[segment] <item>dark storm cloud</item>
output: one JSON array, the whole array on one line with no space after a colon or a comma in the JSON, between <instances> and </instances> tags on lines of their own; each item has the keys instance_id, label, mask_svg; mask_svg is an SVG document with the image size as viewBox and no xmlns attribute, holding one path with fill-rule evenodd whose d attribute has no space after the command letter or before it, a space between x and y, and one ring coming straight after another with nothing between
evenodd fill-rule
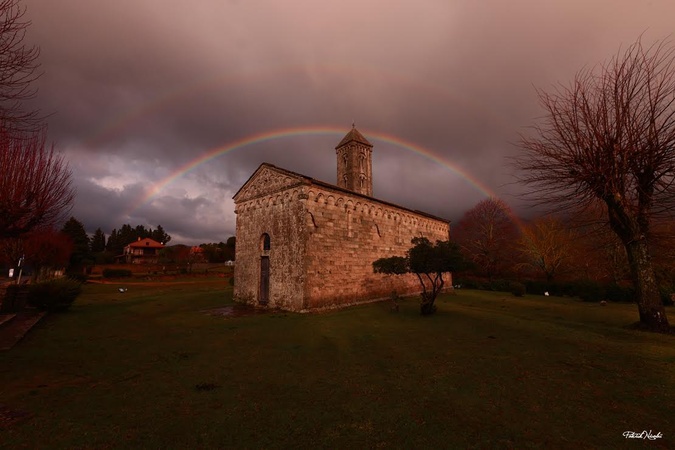
<instances>
[{"instance_id":1,"label":"dark storm cloud","mask_svg":"<svg viewBox=\"0 0 675 450\"><path fill-rule=\"evenodd\" d=\"M125 186L121 189L107 189L82 177L75 177L75 187L77 195L77 201L72 209L71 214L84 224L88 232L93 232L96 228L100 228L108 234L114 228L118 228L128 221L123 214L130 199L136 198L142 191L141 186L137 185Z\"/></svg>"},{"instance_id":2,"label":"dark storm cloud","mask_svg":"<svg viewBox=\"0 0 675 450\"><path fill-rule=\"evenodd\" d=\"M123 223L161 226L187 243L224 240L235 231L231 196L263 160L329 182L335 182L335 146L341 136L296 136L240 147L187 172L143 204L139 203L159 182L205 153L268 130L322 125L343 126L346 134L353 119L359 128L390 135L409 142L474 177L526 215L507 161L517 150L518 135L540 115L534 87L547 89L557 82L567 82L580 67L597 65L642 34L649 41L671 35L674 6L670 1L597 0L431 1L256 1L246 2L200 1L189 5L175 0L124 0L113 2L25 0L32 23L28 38L42 47L43 75L35 104L49 114L50 136L71 161L79 191L73 213L91 229L100 226L107 232ZM375 141L374 178L377 197L456 220L485 194L448 167L431 162L410 150Z\"/></svg>"}]
</instances>

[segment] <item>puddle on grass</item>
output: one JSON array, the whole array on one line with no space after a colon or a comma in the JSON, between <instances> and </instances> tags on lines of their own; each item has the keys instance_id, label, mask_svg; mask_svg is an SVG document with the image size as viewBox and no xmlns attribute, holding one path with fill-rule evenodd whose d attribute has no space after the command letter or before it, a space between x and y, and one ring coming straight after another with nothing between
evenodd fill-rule
<instances>
[{"instance_id":1,"label":"puddle on grass","mask_svg":"<svg viewBox=\"0 0 675 450\"><path fill-rule=\"evenodd\" d=\"M213 316L222 316L228 318L234 318L265 314L274 313L278 313L277 310L258 308L248 305L239 304L235 305L201 311L204 313Z\"/></svg>"}]
</instances>

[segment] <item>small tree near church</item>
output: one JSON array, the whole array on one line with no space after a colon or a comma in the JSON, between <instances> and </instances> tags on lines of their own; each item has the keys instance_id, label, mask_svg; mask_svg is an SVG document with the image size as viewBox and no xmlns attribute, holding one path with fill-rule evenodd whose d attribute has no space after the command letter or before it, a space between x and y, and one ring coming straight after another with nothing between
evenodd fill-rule
<instances>
[{"instance_id":1,"label":"small tree near church","mask_svg":"<svg viewBox=\"0 0 675 450\"><path fill-rule=\"evenodd\" d=\"M452 272L458 272L467 269L467 263L461 253L457 244L446 241L437 241L434 245L425 237L417 237L412 239L413 247L408 250L405 257L397 256L386 258L381 258L373 262L374 273L397 275L408 273L414 273L417 277L422 288L421 299L421 315L431 315L436 311L435 300L446 284L442 274Z\"/></svg>"}]
</instances>

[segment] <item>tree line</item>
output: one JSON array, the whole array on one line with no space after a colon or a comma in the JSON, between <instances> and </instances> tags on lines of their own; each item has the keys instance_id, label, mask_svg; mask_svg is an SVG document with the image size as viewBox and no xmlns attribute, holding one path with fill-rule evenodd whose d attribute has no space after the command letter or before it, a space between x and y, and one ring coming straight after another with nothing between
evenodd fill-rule
<instances>
[{"instance_id":1,"label":"tree line","mask_svg":"<svg viewBox=\"0 0 675 450\"><path fill-rule=\"evenodd\" d=\"M14 267L20 259L37 272L44 267L56 268L65 267L72 273L80 273L88 267L98 264L108 264L116 262L116 257L123 254L124 247L140 239L149 238L166 245L172 238L160 224L155 228L139 225L133 226L126 224L112 230L107 237L102 228L97 228L91 237L87 234L84 224L72 216L65 223L61 229L57 230L53 227L36 229L17 238L7 238L0 240L0 258L7 266ZM195 252L193 247L181 244L166 247L160 251L160 261L164 263L173 263L184 264L198 262L222 263L235 259L235 237L231 237L225 242L199 244L201 251Z\"/></svg>"},{"instance_id":2,"label":"tree line","mask_svg":"<svg viewBox=\"0 0 675 450\"><path fill-rule=\"evenodd\" d=\"M489 198L482 201L466 212L453 230L453 239L460 247L462 254L474 264L464 275L490 281L505 279L532 279L553 282L588 280L600 283L618 285L632 283L628 256L619 238L609 229L598 225L597 220L602 211L589 209L575 214L546 215L525 220L516 217L507 204L500 199ZM675 286L675 241L672 237L675 229L675 221L664 220L654 222L650 236L650 250L658 284L663 289L672 290Z\"/></svg>"}]
</instances>

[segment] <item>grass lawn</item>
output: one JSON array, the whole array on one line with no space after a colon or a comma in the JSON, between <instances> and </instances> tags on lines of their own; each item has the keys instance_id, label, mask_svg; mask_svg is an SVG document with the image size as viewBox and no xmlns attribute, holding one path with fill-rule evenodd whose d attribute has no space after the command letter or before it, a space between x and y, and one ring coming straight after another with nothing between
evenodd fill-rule
<instances>
[{"instance_id":1,"label":"grass lawn","mask_svg":"<svg viewBox=\"0 0 675 450\"><path fill-rule=\"evenodd\" d=\"M129 286L128 293L117 293L117 285L89 285L68 313L48 316L13 349L0 354L0 406L29 416L0 426L0 448L516 448L675 448L675 338L622 328L637 319L636 306L624 304L602 306L566 298L528 296L519 299L509 294L466 290L439 298L437 315L422 318L416 299L403 300L399 313L390 313L388 304L373 304L320 314L273 313L232 318L205 314L201 311L231 304L231 289L224 280L159 286ZM661 431L663 438L652 441L624 439L624 431ZM675 322L675 309L669 308L671 322Z\"/></svg>"}]
</instances>

